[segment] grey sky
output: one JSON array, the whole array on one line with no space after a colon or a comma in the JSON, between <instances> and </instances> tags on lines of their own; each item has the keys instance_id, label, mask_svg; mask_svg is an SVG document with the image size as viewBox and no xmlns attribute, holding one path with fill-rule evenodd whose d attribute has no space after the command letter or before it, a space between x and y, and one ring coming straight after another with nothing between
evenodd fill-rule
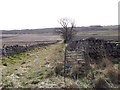
<instances>
[{"instance_id":1,"label":"grey sky","mask_svg":"<svg viewBox=\"0 0 120 90\"><path fill-rule=\"evenodd\" d=\"M99 25L117 25L118 23L118 1L120 0L0 0L0 30L20 29L44 28L54 27L58 27L60 26L57 21L58 20L63 17L66 17L74 19L76 21L76 25L79 26Z\"/></svg>"}]
</instances>

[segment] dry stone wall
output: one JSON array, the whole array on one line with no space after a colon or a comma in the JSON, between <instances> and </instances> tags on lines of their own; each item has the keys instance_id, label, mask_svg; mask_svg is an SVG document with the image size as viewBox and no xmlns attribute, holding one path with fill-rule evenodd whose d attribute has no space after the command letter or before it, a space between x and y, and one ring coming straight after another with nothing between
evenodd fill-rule
<instances>
[{"instance_id":1,"label":"dry stone wall","mask_svg":"<svg viewBox=\"0 0 120 90\"><path fill-rule=\"evenodd\" d=\"M93 63L101 63L104 58L106 58L106 56L112 58L116 58L114 57L120 58L120 43L115 41L110 41L101 39L91 38L87 38L89 39L78 40L69 42L66 52L65 67L64 65L65 69L65 76L72 77L70 78L76 79L81 77L82 76L86 76L88 72L86 71L90 69L90 64ZM117 64L119 62L118 58L117 60ZM113 60L114 63L114 59L110 59Z\"/></svg>"},{"instance_id":2,"label":"dry stone wall","mask_svg":"<svg viewBox=\"0 0 120 90\"><path fill-rule=\"evenodd\" d=\"M101 59L106 57L107 56L113 58L120 58L120 43L117 41L106 40L93 38L91 36L91 38L80 40L73 41L69 43L68 48L68 49L74 51L72 50L78 51L82 51L82 50L84 51L86 55L84 56L88 56L89 61L90 60L92 59L100 61Z\"/></svg>"},{"instance_id":3,"label":"dry stone wall","mask_svg":"<svg viewBox=\"0 0 120 90\"><path fill-rule=\"evenodd\" d=\"M44 43L36 44L30 44L22 46L18 45L8 46L3 45L1 52L2 51L1 55L2 53L2 56L9 56L15 54L16 54L27 51L27 50L31 50L37 47L45 46L48 45L56 43L57 41L53 42Z\"/></svg>"}]
</instances>

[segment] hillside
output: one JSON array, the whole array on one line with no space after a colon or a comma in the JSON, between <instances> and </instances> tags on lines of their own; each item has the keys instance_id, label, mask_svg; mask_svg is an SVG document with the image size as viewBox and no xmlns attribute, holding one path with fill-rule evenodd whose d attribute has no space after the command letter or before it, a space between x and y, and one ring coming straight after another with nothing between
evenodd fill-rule
<instances>
[{"instance_id":1,"label":"hillside","mask_svg":"<svg viewBox=\"0 0 120 90\"><path fill-rule=\"evenodd\" d=\"M55 30L58 28L46 28L42 29L30 29L16 30L2 30L2 34L35 34L48 33L55 33ZM104 26L94 25L96 26L82 27L76 27L76 31L79 31L77 32L82 31L89 31L94 30L92 31L106 30L118 30L118 26L117 25L111 26Z\"/></svg>"}]
</instances>

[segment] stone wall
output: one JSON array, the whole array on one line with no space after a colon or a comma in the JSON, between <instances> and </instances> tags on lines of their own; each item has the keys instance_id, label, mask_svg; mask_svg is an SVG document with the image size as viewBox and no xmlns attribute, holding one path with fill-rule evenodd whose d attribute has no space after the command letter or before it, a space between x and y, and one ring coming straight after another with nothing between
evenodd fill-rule
<instances>
[{"instance_id":1,"label":"stone wall","mask_svg":"<svg viewBox=\"0 0 120 90\"><path fill-rule=\"evenodd\" d=\"M7 46L3 45L1 52L2 51L1 55L2 53L2 56L9 56L15 54L16 54L27 51L27 50L31 50L37 47L45 46L48 45L56 43L57 41L53 42L43 43L33 44L29 44L21 46L19 45Z\"/></svg>"},{"instance_id":2,"label":"stone wall","mask_svg":"<svg viewBox=\"0 0 120 90\"><path fill-rule=\"evenodd\" d=\"M89 39L78 40L70 42L68 46L69 50L74 50L76 51L83 50L79 48L83 48L83 49L85 52L89 57L89 58L97 60L101 60L103 58L107 55L108 57L115 58L120 58L120 43L116 41L105 40L101 39L91 38L87 38Z\"/></svg>"}]
</instances>

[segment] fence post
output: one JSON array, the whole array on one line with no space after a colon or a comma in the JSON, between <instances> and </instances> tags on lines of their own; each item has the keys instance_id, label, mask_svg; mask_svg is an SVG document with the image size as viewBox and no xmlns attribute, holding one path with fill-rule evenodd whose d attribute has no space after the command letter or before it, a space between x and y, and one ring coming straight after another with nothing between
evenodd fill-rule
<instances>
[{"instance_id":1,"label":"fence post","mask_svg":"<svg viewBox=\"0 0 120 90\"><path fill-rule=\"evenodd\" d=\"M67 44L65 44L64 55L64 82L66 87L66 82L65 78L66 72L66 58L67 48Z\"/></svg>"}]
</instances>

